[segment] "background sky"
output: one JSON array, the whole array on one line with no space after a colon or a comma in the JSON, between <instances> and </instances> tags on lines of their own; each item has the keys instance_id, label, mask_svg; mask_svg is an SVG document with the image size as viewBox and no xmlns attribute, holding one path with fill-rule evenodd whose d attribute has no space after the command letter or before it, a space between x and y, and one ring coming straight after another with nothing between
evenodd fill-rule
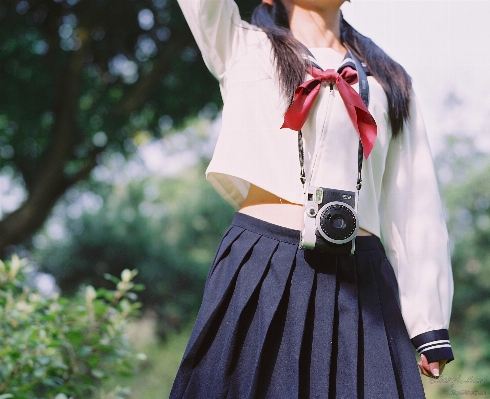
<instances>
[{"instance_id":1,"label":"background sky","mask_svg":"<svg viewBox=\"0 0 490 399\"><path fill-rule=\"evenodd\" d=\"M459 132L477 137L479 145L490 151L490 133L488 127L490 119L490 0L477 1L467 0L453 1L449 0L439 1L426 0L422 1L406 0L352 0L342 6L344 16L356 29L373 40L406 69L413 79L414 87L422 106L433 153L440 149L443 135L452 132ZM447 101L450 94L454 101ZM448 108L448 103L454 104Z\"/></svg>"}]
</instances>

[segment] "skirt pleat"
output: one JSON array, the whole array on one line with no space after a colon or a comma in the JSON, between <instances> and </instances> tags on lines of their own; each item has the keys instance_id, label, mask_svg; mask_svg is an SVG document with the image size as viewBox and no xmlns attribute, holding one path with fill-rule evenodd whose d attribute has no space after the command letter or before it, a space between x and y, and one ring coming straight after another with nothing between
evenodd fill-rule
<instances>
[{"instance_id":1,"label":"skirt pleat","mask_svg":"<svg viewBox=\"0 0 490 399\"><path fill-rule=\"evenodd\" d=\"M413 386L411 382L416 378L421 379L417 368L413 366L413 359L403 355L414 350L410 340L404 339L407 335L406 330L399 306L398 299L398 291L394 274L392 268L387 259L382 260L378 260L375 274L377 284L386 288L378 291L387 335L390 348L390 353L400 398L412 399L425 398L423 388L420 384Z\"/></svg>"},{"instance_id":2,"label":"skirt pleat","mask_svg":"<svg viewBox=\"0 0 490 399\"><path fill-rule=\"evenodd\" d=\"M325 398L325 394L329 392L330 383L331 359L332 351L335 344L335 313L337 297L336 281L337 265L334 261L323 264L321 272L315 272L315 281L309 306L303 339L300 382L300 397ZM318 257L317 264L320 259L316 253L310 253L310 263L314 265L311 258Z\"/></svg>"},{"instance_id":3,"label":"skirt pleat","mask_svg":"<svg viewBox=\"0 0 490 399\"><path fill-rule=\"evenodd\" d=\"M221 259L229 254L232 245L245 230L240 228L238 228L231 226L225 233L221 241L212 264L209 271L208 276L206 280L206 284L209 280L210 276L214 270L214 266L218 264L221 260Z\"/></svg>"},{"instance_id":4,"label":"skirt pleat","mask_svg":"<svg viewBox=\"0 0 490 399\"><path fill-rule=\"evenodd\" d=\"M332 363L335 362L335 373L331 374L332 378L335 374L335 393L332 385L332 395L329 397L338 398L351 398L351 392L357 392L357 365L359 352L358 351L358 334L359 312L356 265L353 257L339 257L339 265L337 275L337 307L338 331L335 351L337 356L332 358Z\"/></svg>"},{"instance_id":5,"label":"skirt pleat","mask_svg":"<svg viewBox=\"0 0 490 399\"><path fill-rule=\"evenodd\" d=\"M220 397L225 397L228 389L229 377L228 370L235 355L239 354L241 343L236 341L242 337L241 331L247 327L247 319L250 315L250 306L246 309L248 303L254 293L259 282L268 264L268 259L272 251L267 244L267 240L260 240L260 236L252 232L245 231L239 236L244 243L234 252L233 247L237 242L232 243L232 248L228 256L222 258L220 267L215 269L210 277L214 285L207 290L212 292L213 300L222 297L227 300L221 300L209 316L204 312L203 320L215 320L214 326L206 331L208 323L204 323L205 327L198 337L202 339L204 351L199 348L200 354L197 359L199 367L193 370L189 378L188 388L192 391L185 392L183 396L196 395L193 392L196 386L198 392L204 392L212 390ZM247 267L248 263L255 266ZM218 314L221 316L212 318Z\"/></svg>"},{"instance_id":6,"label":"skirt pleat","mask_svg":"<svg viewBox=\"0 0 490 399\"><path fill-rule=\"evenodd\" d=\"M378 237L356 237L356 252L354 256L342 256L298 249L299 232L270 224L237 212L231 226L223 237L208 275L201 307L170 395L170 399L244 399L267 398L271 399L396 398L425 398L413 351L399 308L396 278Z\"/></svg>"},{"instance_id":7,"label":"skirt pleat","mask_svg":"<svg viewBox=\"0 0 490 399\"><path fill-rule=\"evenodd\" d=\"M275 339L274 334L270 332L270 328L284 292L292 267L292 261L294 257L295 248L289 244L279 243L270 261L268 272L261 285L255 312L250 323L250 327L243 343L243 348L248 348L248 352L247 356L240 356L237 363L232 372L229 391L227 397L232 398L238 397L251 398L255 398L255 392L260 374L259 367L257 367L261 362L261 357L266 351L268 333L270 338Z\"/></svg>"},{"instance_id":8,"label":"skirt pleat","mask_svg":"<svg viewBox=\"0 0 490 399\"><path fill-rule=\"evenodd\" d=\"M263 367L264 375L258 387L257 398L274 398L299 397L299 380L300 374L299 365L304 326L313 283L315 276L314 271L296 258L296 263L293 270L290 284L284 295L283 309L275 320L272 338L274 342L264 355L268 364Z\"/></svg>"},{"instance_id":9,"label":"skirt pleat","mask_svg":"<svg viewBox=\"0 0 490 399\"><path fill-rule=\"evenodd\" d=\"M364 267L358 267L359 302L362 304L361 307L362 345L361 360L363 366L358 374L363 383L358 385L359 391L363 393L362 397L371 398L398 398L399 394L393 369L388 338L384 321L383 313L375 277L375 275L370 257L366 258L365 250L356 254L357 262ZM413 351L411 348L411 356L413 362L414 360ZM383 286L378 288L383 290Z\"/></svg>"}]
</instances>

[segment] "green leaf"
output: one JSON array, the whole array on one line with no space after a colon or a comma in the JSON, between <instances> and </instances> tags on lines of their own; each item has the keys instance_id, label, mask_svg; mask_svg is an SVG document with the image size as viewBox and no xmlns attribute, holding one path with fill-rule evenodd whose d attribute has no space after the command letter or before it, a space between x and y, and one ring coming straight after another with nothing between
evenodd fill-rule
<instances>
[{"instance_id":1,"label":"green leaf","mask_svg":"<svg viewBox=\"0 0 490 399\"><path fill-rule=\"evenodd\" d=\"M67 337L73 344L77 345L81 344L84 340L84 336L82 332L80 331L72 330L67 332Z\"/></svg>"},{"instance_id":2,"label":"green leaf","mask_svg":"<svg viewBox=\"0 0 490 399\"><path fill-rule=\"evenodd\" d=\"M99 355L93 355L95 356L90 356L87 360L88 366L91 368L93 368L99 364L100 360L100 359Z\"/></svg>"},{"instance_id":3,"label":"green leaf","mask_svg":"<svg viewBox=\"0 0 490 399\"><path fill-rule=\"evenodd\" d=\"M138 283L140 284L135 284L133 288L132 289L133 291L137 291L138 292L142 291L146 289L146 286L144 284Z\"/></svg>"},{"instance_id":4,"label":"green leaf","mask_svg":"<svg viewBox=\"0 0 490 399\"><path fill-rule=\"evenodd\" d=\"M103 274L104 278L114 283L114 284L118 284L120 280L116 277L111 275L112 274L106 273Z\"/></svg>"}]
</instances>

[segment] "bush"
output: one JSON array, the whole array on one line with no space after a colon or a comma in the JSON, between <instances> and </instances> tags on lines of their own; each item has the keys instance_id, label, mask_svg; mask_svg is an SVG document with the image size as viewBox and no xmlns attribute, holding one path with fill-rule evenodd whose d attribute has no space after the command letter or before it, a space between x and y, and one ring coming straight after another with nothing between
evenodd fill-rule
<instances>
[{"instance_id":1,"label":"bush","mask_svg":"<svg viewBox=\"0 0 490 399\"><path fill-rule=\"evenodd\" d=\"M168 333L181 329L194 319L201 302L205 280L221 237L228 227L233 217L234 209L226 203L203 177L206 162L184 170L178 176L162 178L158 176L140 177L121 182L98 183L92 190L83 191L82 187L56 209L59 220L51 219L66 232L61 239L50 238L47 229L34 240L44 242L43 248L33 248L32 256L44 271L54 276L58 285L65 295L77 290L80 284L84 284L107 288L108 281L103 277L106 272L118 276L124 268L134 268L139 270L137 281L146 285L147 289L138 297L146 310L154 310L158 319L157 330L160 338L164 339ZM73 215L69 210L76 207L75 198L99 198L100 207Z\"/></svg>"},{"instance_id":2,"label":"bush","mask_svg":"<svg viewBox=\"0 0 490 399\"><path fill-rule=\"evenodd\" d=\"M102 380L117 374L127 375L133 373L142 354L134 354L124 333L129 317L136 314L140 305L134 292L144 288L140 285L135 285L132 281L137 272L125 269L121 274L120 280L112 276L106 276L117 285L115 290L100 289L96 290L91 286L85 287L70 299L55 294L50 297L43 296L28 284L29 263L14 256L8 261L0 263L0 398L32 399L43 398L122 398L130 393L128 388L115 387L112 392L105 394L99 388Z\"/></svg>"}]
</instances>

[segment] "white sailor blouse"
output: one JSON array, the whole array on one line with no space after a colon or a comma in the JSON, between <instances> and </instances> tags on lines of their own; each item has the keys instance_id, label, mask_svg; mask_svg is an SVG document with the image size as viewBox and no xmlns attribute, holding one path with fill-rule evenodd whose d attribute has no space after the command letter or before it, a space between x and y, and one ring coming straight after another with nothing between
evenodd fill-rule
<instances>
[{"instance_id":1,"label":"white sailor blouse","mask_svg":"<svg viewBox=\"0 0 490 399\"><path fill-rule=\"evenodd\" d=\"M359 226L380 238L398 281L401 312L410 337L418 352L426 355L429 361L453 359L447 328L449 324L453 291L448 235L426 130L418 102L413 91L410 106L410 119L404 123L402 135L392 138L386 94L374 77L368 76L370 95L368 108L377 125L376 141L369 157L363 160L362 177L363 185L358 198ZM239 208L253 184L291 202L300 204L304 203L298 154L298 132L281 128L288 103L280 91L271 45L265 33L255 26L241 20L238 8L233 0L178 0L207 66L218 81L224 103L221 129L214 153L206 172L207 179L222 196L235 207ZM323 83L320 92L302 129L307 184L343 190L355 191L358 169L357 158L359 138L336 87ZM329 48L309 49L322 69L336 69L342 64L343 56ZM358 91L358 82L352 87Z\"/></svg>"}]
</instances>

